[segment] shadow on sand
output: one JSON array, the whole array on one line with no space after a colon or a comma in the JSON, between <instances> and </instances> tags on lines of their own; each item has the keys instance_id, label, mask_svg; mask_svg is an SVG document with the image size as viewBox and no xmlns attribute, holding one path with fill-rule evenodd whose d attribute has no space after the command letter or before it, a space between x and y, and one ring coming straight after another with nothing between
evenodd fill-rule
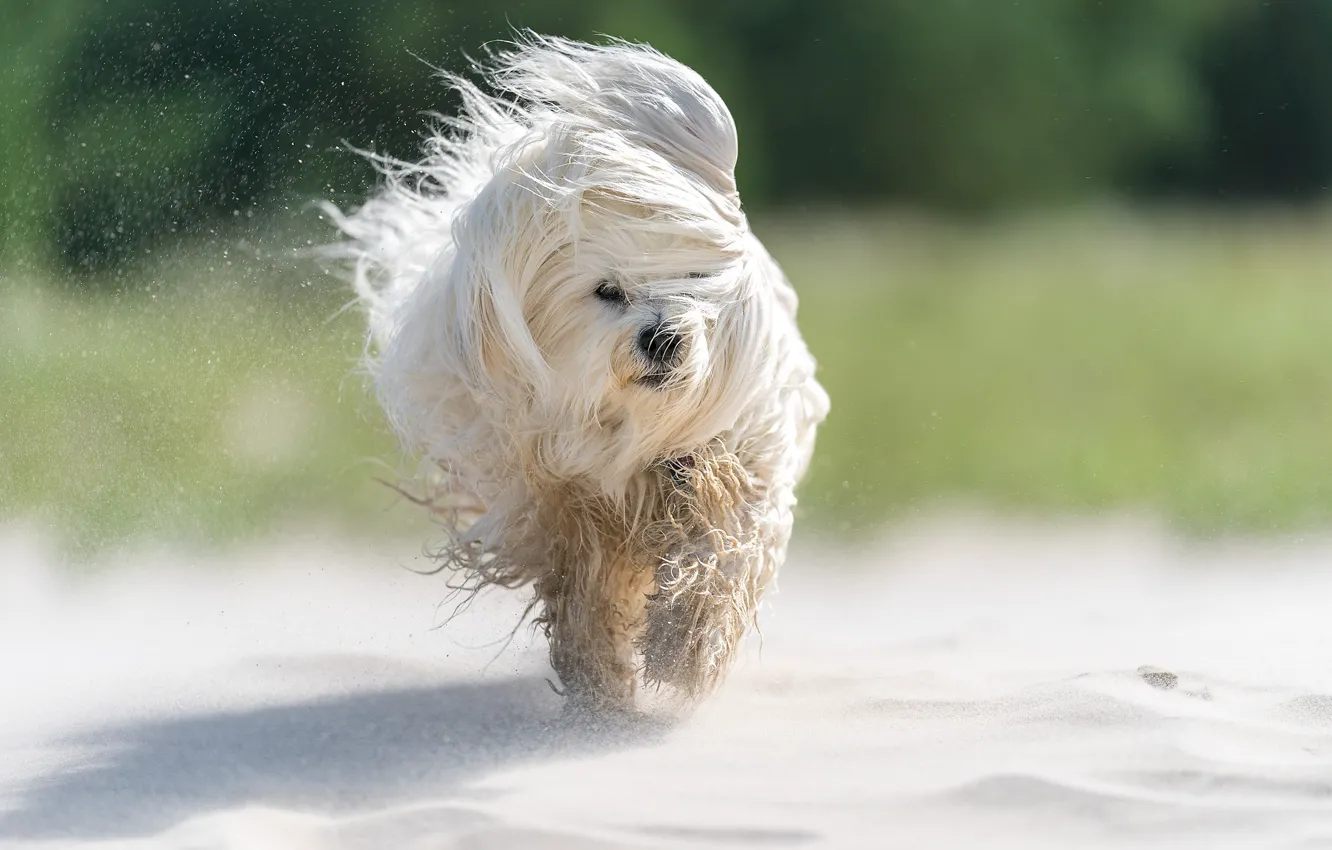
<instances>
[{"instance_id":1,"label":"shadow on sand","mask_svg":"<svg viewBox=\"0 0 1332 850\"><path fill-rule=\"evenodd\" d=\"M378 691L252 710L156 719L94 730L62 742L99 753L95 762L50 776L25 792L18 808L0 816L0 839L129 837L157 833L193 816L252 803L327 812L369 811L393 803L435 797L498 769L563 754L594 752L647 743L663 735L670 722L646 717L593 722L563 714L563 701L538 677Z\"/></svg>"}]
</instances>

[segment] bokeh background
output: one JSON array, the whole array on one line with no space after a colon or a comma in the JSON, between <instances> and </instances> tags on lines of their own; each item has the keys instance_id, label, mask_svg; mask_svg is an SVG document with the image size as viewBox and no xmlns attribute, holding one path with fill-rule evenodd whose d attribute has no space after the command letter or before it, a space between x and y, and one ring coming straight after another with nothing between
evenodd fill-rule
<instances>
[{"instance_id":1,"label":"bokeh background","mask_svg":"<svg viewBox=\"0 0 1332 850\"><path fill-rule=\"evenodd\" d=\"M343 143L413 157L429 111L453 108L431 65L456 68L517 27L585 38L601 33L649 42L699 69L727 99L741 128L740 184L756 229L786 267L802 298L801 320L834 403L801 504L802 533L865 538L897 520L961 505L1038 517L1133 512L1160 518L1182 534L1297 534L1332 522L1332 214L1324 201L1332 178L1332 2L1324 0L548 0L529 2L424 0L0 0L0 520L31 523L75 558L151 541L211 548L305 524L349 535L398 534L420 519L377 482L403 465L356 368L362 330L343 283L301 252L333 236L311 201L355 202L373 183L372 170Z\"/></svg>"}]
</instances>

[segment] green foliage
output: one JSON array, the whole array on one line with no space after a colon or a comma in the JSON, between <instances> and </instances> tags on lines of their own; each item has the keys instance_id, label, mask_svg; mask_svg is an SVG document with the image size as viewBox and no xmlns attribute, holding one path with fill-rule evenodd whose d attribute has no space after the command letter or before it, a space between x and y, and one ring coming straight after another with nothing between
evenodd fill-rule
<instances>
[{"instance_id":1,"label":"green foliage","mask_svg":"<svg viewBox=\"0 0 1332 850\"><path fill-rule=\"evenodd\" d=\"M1276 195L1307 200L1325 195L1332 184L1332 42L1332 3L1325 0L1279 0L1263 4L1241 4L1238 20L1209 43L1199 62L1211 112L1212 142L1200 157L1169 160L1169 175L1180 188L1239 199Z\"/></svg>"},{"instance_id":2,"label":"green foliage","mask_svg":"<svg viewBox=\"0 0 1332 850\"><path fill-rule=\"evenodd\" d=\"M1271 3L1183 0L728 0L544 0L540 3L441 3L436 0L238 0L226 3L186 3L179 0L0 0L7 24L0 36L0 218L0 261L57 256L69 266L94 271L134 258L162 240L280 199L358 198L373 174L342 142L412 157L426 112L453 108L430 64L455 68L520 27L584 38L602 33L650 42L698 68L725 95L741 127L740 183L750 206L893 202L955 210L984 210L1118 193L1169 192L1300 197L1325 192L1332 170L1332 0L1279 0Z\"/></svg>"},{"instance_id":3,"label":"green foliage","mask_svg":"<svg viewBox=\"0 0 1332 850\"><path fill-rule=\"evenodd\" d=\"M1185 143L1200 132L1199 91L1187 60L1190 44L1204 32L1209 19L1176 2L1103 3L1061 0L978 3L959 0L863 2L833 0L817 4L753 2L726 5L723 41L744 52L740 64L749 71L745 95L756 101L757 122L749 131L779 142L759 189L778 200L902 198L952 207L975 208L1101 192L1124 175L1142 153Z\"/></svg>"},{"instance_id":4,"label":"green foliage","mask_svg":"<svg viewBox=\"0 0 1332 850\"><path fill-rule=\"evenodd\" d=\"M63 49L79 28L79 12L87 8L87 0L0 0L5 24L0 30L0 243L0 266L38 261L43 243L41 228L50 209L44 193L49 187L50 162L47 158L45 125L49 115L48 93L56 86L55 70Z\"/></svg>"}]
</instances>

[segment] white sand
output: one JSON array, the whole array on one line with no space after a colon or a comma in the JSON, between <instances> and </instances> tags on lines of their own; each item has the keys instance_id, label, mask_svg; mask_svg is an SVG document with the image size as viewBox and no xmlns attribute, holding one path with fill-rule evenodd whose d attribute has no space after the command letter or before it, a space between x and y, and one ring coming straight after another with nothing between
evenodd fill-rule
<instances>
[{"instance_id":1,"label":"white sand","mask_svg":"<svg viewBox=\"0 0 1332 850\"><path fill-rule=\"evenodd\" d=\"M489 599L439 630L442 581L402 572L403 552L305 541L201 560L163 554L111 565L90 581L53 568L50 555L20 533L0 534L0 846L122 848L581 848L1286 847L1332 847L1332 545L1314 540L1268 547L1235 543L1190 549L1130 524L1047 529L955 520L897 535L870 556L797 551L767 614L762 654L756 644L723 693L688 721L614 729L569 728L559 721L560 700L547 688L541 650L523 636L502 651L517 599ZM1178 675L1174 688L1154 688L1137 671L1150 664Z\"/></svg>"}]
</instances>

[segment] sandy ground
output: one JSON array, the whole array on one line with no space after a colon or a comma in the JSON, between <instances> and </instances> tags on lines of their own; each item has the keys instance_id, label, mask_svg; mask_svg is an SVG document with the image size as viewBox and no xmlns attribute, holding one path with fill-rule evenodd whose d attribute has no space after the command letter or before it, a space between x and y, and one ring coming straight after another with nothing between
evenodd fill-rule
<instances>
[{"instance_id":1,"label":"sandy ground","mask_svg":"<svg viewBox=\"0 0 1332 850\"><path fill-rule=\"evenodd\" d=\"M1332 847L1332 542L1180 544L1139 525L1106 523L1053 528L971 520L944 521L899 532L871 551L836 554L804 547L794 554L756 640L724 692L689 719L597 728L569 726L546 682L542 651L523 634L505 647L517 599L484 599L445 626L441 580L410 575L411 551L305 539L204 559L164 553L127 556L88 577L59 569L39 542L17 530L0 534L0 846L211 849L216 848L597 848L1310 847Z\"/></svg>"}]
</instances>

